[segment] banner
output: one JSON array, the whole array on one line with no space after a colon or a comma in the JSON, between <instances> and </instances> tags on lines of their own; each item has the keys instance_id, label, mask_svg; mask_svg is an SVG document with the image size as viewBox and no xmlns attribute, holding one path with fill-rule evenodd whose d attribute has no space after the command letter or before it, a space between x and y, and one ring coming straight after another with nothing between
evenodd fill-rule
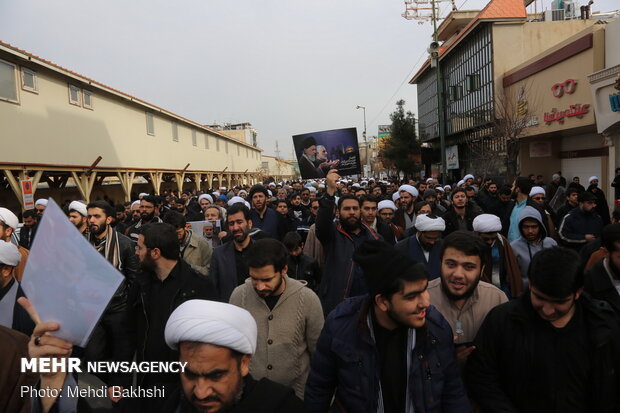
<instances>
[{"instance_id":1,"label":"banner","mask_svg":"<svg viewBox=\"0 0 620 413\"><path fill-rule=\"evenodd\" d=\"M380 150L384 149L387 142L391 137L391 125L378 125L378 141Z\"/></svg>"},{"instance_id":2,"label":"banner","mask_svg":"<svg viewBox=\"0 0 620 413\"><path fill-rule=\"evenodd\" d=\"M301 134L292 137L302 179L309 179L324 178L330 169L338 169L338 174L342 176L360 174L361 166L356 127Z\"/></svg>"},{"instance_id":3,"label":"banner","mask_svg":"<svg viewBox=\"0 0 620 413\"><path fill-rule=\"evenodd\" d=\"M43 217L38 226L37 232L30 251L21 285L26 295L38 312L42 322L54 321L60 324L60 328L54 335L81 347L85 347L93 330L114 294L125 278L91 245L69 220L57 204L50 198Z\"/></svg>"},{"instance_id":4,"label":"banner","mask_svg":"<svg viewBox=\"0 0 620 413\"><path fill-rule=\"evenodd\" d=\"M24 210L32 209L35 207L34 202L34 192L31 178L27 178L29 179L20 180L22 195L23 206Z\"/></svg>"},{"instance_id":5,"label":"banner","mask_svg":"<svg viewBox=\"0 0 620 413\"><path fill-rule=\"evenodd\" d=\"M455 145L454 146L450 146L446 147L445 152L446 150L446 162L447 168L448 170L459 169L459 162L458 147L459 146Z\"/></svg>"}]
</instances>

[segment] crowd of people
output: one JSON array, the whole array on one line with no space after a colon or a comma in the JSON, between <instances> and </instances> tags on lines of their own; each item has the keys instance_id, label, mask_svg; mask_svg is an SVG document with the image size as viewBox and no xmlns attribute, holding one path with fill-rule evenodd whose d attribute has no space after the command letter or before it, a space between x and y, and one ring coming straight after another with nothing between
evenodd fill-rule
<instances>
[{"instance_id":1,"label":"crowd of people","mask_svg":"<svg viewBox=\"0 0 620 413\"><path fill-rule=\"evenodd\" d=\"M141 412L478 412L620 412L620 209L610 210L597 176L591 176L585 189L576 177L569 185L558 172L546 186L541 175L519 176L509 186L467 175L457 183L443 186L436 179L416 180L345 179L333 168L321 180L277 182L206 191L166 192L158 196L141 193L135 201L126 203L66 201L62 206L75 229L125 277L83 349L53 335L60 324L42 321L19 284L48 201L37 199L35 209L17 214L0 207L0 332L5 348L0 376L0 410L7 412L89 412L89 404L79 397L19 397L19 384L58 389L64 393L80 378L61 372L36 376L19 373L19 357L78 357L85 361L187 361L185 373L102 374L114 411ZM131 398L121 390L136 387L165 389L161 395Z\"/></svg>"}]
</instances>

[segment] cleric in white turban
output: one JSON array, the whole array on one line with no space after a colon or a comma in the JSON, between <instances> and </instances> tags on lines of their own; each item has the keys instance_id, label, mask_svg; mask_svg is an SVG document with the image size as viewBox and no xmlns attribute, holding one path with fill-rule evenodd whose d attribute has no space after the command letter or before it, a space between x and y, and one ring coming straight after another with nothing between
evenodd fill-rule
<instances>
[{"instance_id":1,"label":"cleric in white turban","mask_svg":"<svg viewBox=\"0 0 620 413\"><path fill-rule=\"evenodd\" d=\"M170 391L165 401L158 411L163 413L182 412L249 412L258 413L299 412L304 411L303 402L295 396L293 389L281 384L277 384L266 377L253 377L249 372L250 361L256 350L257 340L257 325L252 315L246 310L231 304L196 299L185 302L175 309L169 317L165 330L165 340L169 347L179 351L179 362L184 365L184 370L179 376L182 392Z\"/></svg>"},{"instance_id":2,"label":"cleric in white turban","mask_svg":"<svg viewBox=\"0 0 620 413\"><path fill-rule=\"evenodd\" d=\"M35 206L42 206L46 207L48 203L48 200L46 199L40 198L42 199L37 199L35 203Z\"/></svg>"},{"instance_id":3,"label":"cleric in white turban","mask_svg":"<svg viewBox=\"0 0 620 413\"><path fill-rule=\"evenodd\" d=\"M481 233L496 233L502 231L502 226L500 218L495 215L491 214L481 214L476 217L473 221L473 231Z\"/></svg>"},{"instance_id":4,"label":"cleric in white turban","mask_svg":"<svg viewBox=\"0 0 620 413\"><path fill-rule=\"evenodd\" d=\"M381 210L385 209L387 208L393 210L391 211L395 211L398 209L397 208L393 201L389 200L383 200L378 203L377 209L380 214Z\"/></svg>"},{"instance_id":5,"label":"cleric in white turban","mask_svg":"<svg viewBox=\"0 0 620 413\"><path fill-rule=\"evenodd\" d=\"M419 193L417 189L414 186L406 184L405 185L401 185L398 190L398 192L399 194L403 192L403 191L409 193L414 199L418 197Z\"/></svg>"},{"instance_id":6,"label":"cleric in white turban","mask_svg":"<svg viewBox=\"0 0 620 413\"><path fill-rule=\"evenodd\" d=\"M229 348L243 354L254 354L257 342L257 325L251 314L244 309L230 304L206 300L199 300L195 299L184 302L172 312L166 324L165 331L165 339L168 346L175 350L178 349L178 344L185 341L209 344Z\"/></svg>"},{"instance_id":7,"label":"cleric in white turban","mask_svg":"<svg viewBox=\"0 0 620 413\"><path fill-rule=\"evenodd\" d=\"M545 190L545 189L539 186L533 186L529 194L530 197L541 194L544 196L546 195Z\"/></svg>"},{"instance_id":8,"label":"cleric in white turban","mask_svg":"<svg viewBox=\"0 0 620 413\"><path fill-rule=\"evenodd\" d=\"M422 232L443 232L445 229L445 222L443 218L437 217L432 217L428 215L423 214L417 216L415 222L415 227L417 231Z\"/></svg>"},{"instance_id":9,"label":"cleric in white turban","mask_svg":"<svg viewBox=\"0 0 620 413\"><path fill-rule=\"evenodd\" d=\"M69 212L74 211L79 213L82 217L86 217L87 215L87 209L85 204L79 201L72 201L69 205L68 210Z\"/></svg>"}]
</instances>

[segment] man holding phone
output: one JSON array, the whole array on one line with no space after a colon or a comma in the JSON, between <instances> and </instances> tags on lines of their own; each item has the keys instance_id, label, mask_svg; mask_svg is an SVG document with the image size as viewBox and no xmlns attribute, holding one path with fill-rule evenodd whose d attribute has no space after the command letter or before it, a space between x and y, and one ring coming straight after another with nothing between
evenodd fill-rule
<instances>
[{"instance_id":1,"label":"man holding phone","mask_svg":"<svg viewBox=\"0 0 620 413\"><path fill-rule=\"evenodd\" d=\"M508 301L506 294L492 284L481 281L481 276L484 271L487 245L472 232L464 231L455 231L446 237L443 242L440 258L440 277L429 282L428 290L430 295L430 303L437 308L451 326L454 336L457 360L464 362L475 347L472 342L480 326L489 311L498 305Z\"/></svg>"}]
</instances>

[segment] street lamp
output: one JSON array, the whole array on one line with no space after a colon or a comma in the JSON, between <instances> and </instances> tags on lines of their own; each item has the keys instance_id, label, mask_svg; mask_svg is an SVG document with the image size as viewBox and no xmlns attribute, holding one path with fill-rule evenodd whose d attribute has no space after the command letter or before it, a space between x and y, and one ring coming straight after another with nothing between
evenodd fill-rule
<instances>
[{"instance_id":1,"label":"street lamp","mask_svg":"<svg viewBox=\"0 0 620 413\"><path fill-rule=\"evenodd\" d=\"M363 136L364 142L366 149L366 163L368 166L367 171L368 169L368 173L370 173L370 146L367 142L367 138L366 119L366 112L365 114L366 109L365 106L356 105L356 109L362 109L363 111L364 127Z\"/></svg>"}]
</instances>

